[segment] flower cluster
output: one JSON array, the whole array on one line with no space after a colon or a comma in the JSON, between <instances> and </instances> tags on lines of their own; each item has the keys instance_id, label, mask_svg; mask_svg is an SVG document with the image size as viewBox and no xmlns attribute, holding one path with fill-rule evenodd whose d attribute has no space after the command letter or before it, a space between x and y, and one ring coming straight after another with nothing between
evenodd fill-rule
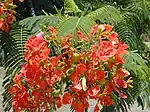
<instances>
[{"instance_id":1,"label":"flower cluster","mask_svg":"<svg viewBox=\"0 0 150 112\"><path fill-rule=\"evenodd\" d=\"M16 0L2 0L0 2L0 30L7 32L11 31L10 30L10 23L11 25L14 20L15 22L15 16L14 15L16 14L15 10L14 10L17 6L13 4L14 3L12 2ZM22 2L24 1L20 0L18 0Z\"/></svg>"},{"instance_id":2,"label":"flower cluster","mask_svg":"<svg viewBox=\"0 0 150 112\"><path fill-rule=\"evenodd\" d=\"M49 32L45 34L40 34L29 38L25 45L25 59L26 63L22 65L19 74L16 74L13 80L14 84L10 87L9 92L13 97L13 107L15 112L19 112L23 110L36 111L48 112L51 109L59 108L63 105L70 104L76 112L82 112L89 107L88 99L95 99L97 102L94 109L94 112L100 111L100 106L109 106L115 103L113 99L113 94L117 95L121 98L128 98L124 91L130 85L131 79L129 72L123 68L124 61L122 55L127 53L127 45L122 43L118 40L117 33L112 31L112 26L108 25L94 25L91 29L89 36L85 35L78 29L77 30L78 45L74 43L74 37L70 34L65 37L61 38L60 42L56 41L57 37L57 32L53 27L49 27ZM48 44L55 42L55 48L62 52L56 53L56 56L52 56L52 49L48 48Z\"/></svg>"}]
</instances>

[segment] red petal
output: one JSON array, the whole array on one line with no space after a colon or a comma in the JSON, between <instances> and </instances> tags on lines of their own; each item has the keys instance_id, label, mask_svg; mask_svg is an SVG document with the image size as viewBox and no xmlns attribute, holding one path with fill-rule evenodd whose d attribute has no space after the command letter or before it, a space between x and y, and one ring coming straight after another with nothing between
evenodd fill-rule
<instances>
[{"instance_id":1,"label":"red petal","mask_svg":"<svg viewBox=\"0 0 150 112\"><path fill-rule=\"evenodd\" d=\"M32 94L37 102L39 101L41 93L40 95L40 92L38 90L34 90L33 89Z\"/></svg>"},{"instance_id":2,"label":"red petal","mask_svg":"<svg viewBox=\"0 0 150 112\"><path fill-rule=\"evenodd\" d=\"M0 8L0 17L3 13L3 11L1 7Z\"/></svg>"},{"instance_id":3,"label":"red petal","mask_svg":"<svg viewBox=\"0 0 150 112\"><path fill-rule=\"evenodd\" d=\"M91 54L91 58L94 59L98 58L97 57L97 55L95 51L94 50Z\"/></svg>"},{"instance_id":4,"label":"red petal","mask_svg":"<svg viewBox=\"0 0 150 112\"><path fill-rule=\"evenodd\" d=\"M97 70L96 72L95 79L100 81L104 81L105 75L104 71L102 70Z\"/></svg>"},{"instance_id":5,"label":"red petal","mask_svg":"<svg viewBox=\"0 0 150 112\"><path fill-rule=\"evenodd\" d=\"M114 103L113 99L109 96L102 96L99 100L101 105L106 106L111 106L113 103L114 105Z\"/></svg>"},{"instance_id":6,"label":"red petal","mask_svg":"<svg viewBox=\"0 0 150 112\"><path fill-rule=\"evenodd\" d=\"M118 37L117 39L118 34L116 32L112 32L108 37L108 39L110 39L112 41L118 41Z\"/></svg>"},{"instance_id":7,"label":"red petal","mask_svg":"<svg viewBox=\"0 0 150 112\"><path fill-rule=\"evenodd\" d=\"M14 110L14 112L21 112L19 111L18 102L17 101L13 101L12 105Z\"/></svg>"},{"instance_id":8,"label":"red petal","mask_svg":"<svg viewBox=\"0 0 150 112\"><path fill-rule=\"evenodd\" d=\"M61 99L62 98L58 97L57 96L56 101L57 108L60 108L62 105Z\"/></svg>"},{"instance_id":9,"label":"red petal","mask_svg":"<svg viewBox=\"0 0 150 112\"><path fill-rule=\"evenodd\" d=\"M17 83L19 82L17 81L21 81L20 80L23 75L21 74L16 74L14 78L13 79L14 82Z\"/></svg>"},{"instance_id":10,"label":"red petal","mask_svg":"<svg viewBox=\"0 0 150 112\"><path fill-rule=\"evenodd\" d=\"M61 77L63 73L63 71L61 70L56 70L55 73L57 76L57 77Z\"/></svg>"},{"instance_id":11,"label":"red petal","mask_svg":"<svg viewBox=\"0 0 150 112\"><path fill-rule=\"evenodd\" d=\"M82 74L86 72L87 70L86 65L85 65L81 63L77 65L77 72L80 74Z\"/></svg>"},{"instance_id":12,"label":"red petal","mask_svg":"<svg viewBox=\"0 0 150 112\"><path fill-rule=\"evenodd\" d=\"M75 72L70 75L70 79L74 85L80 84L79 83L79 79L76 72Z\"/></svg>"},{"instance_id":13,"label":"red petal","mask_svg":"<svg viewBox=\"0 0 150 112\"><path fill-rule=\"evenodd\" d=\"M45 88L47 85L46 81L42 80L44 81L36 81L37 85L40 89L45 89Z\"/></svg>"},{"instance_id":14,"label":"red petal","mask_svg":"<svg viewBox=\"0 0 150 112\"><path fill-rule=\"evenodd\" d=\"M115 63L125 64L123 63L125 63L123 58L118 54L116 54L115 57Z\"/></svg>"},{"instance_id":15,"label":"red petal","mask_svg":"<svg viewBox=\"0 0 150 112\"><path fill-rule=\"evenodd\" d=\"M72 104L73 109L74 107L75 112L84 112L84 105L83 104L79 102L73 101Z\"/></svg>"},{"instance_id":16,"label":"red petal","mask_svg":"<svg viewBox=\"0 0 150 112\"><path fill-rule=\"evenodd\" d=\"M56 33L56 29L55 31L54 27L51 26L47 29L49 29L50 33Z\"/></svg>"},{"instance_id":17,"label":"red petal","mask_svg":"<svg viewBox=\"0 0 150 112\"><path fill-rule=\"evenodd\" d=\"M94 112L100 112L100 110L98 106L98 104L96 104L94 108Z\"/></svg>"},{"instance_id":18,"label":"red petal","mask_svg":"<svg viewBox=\"0 0 150 112\"><path fill-rule=\"evenodd\" d=\"M18 93L20 90L18 87L19 86L11 86L8 91L10 94Z\"/></svg>"},{"instance_id":19,"label":"red petal","mask_svg":"<svg viewBox=\"0 0 150 112\"><path fill-rule=\"evenodd\" d=\"M108 61L108 65L107 66L110 71L113 67L114 65L112 62Z\"/></svg>"},{"instance_id":20,"label":"red petal","mask_svg":"<svg viewBox=\"0 0 150 112\"><path fill-rule=\"evenodd\" d=\"M52 66L55 67L57 65L58 61L59 61L57 57L53 56L54 57L50 57L50 61Z\"/></svg>"},{"instance_id":21,"label":"red petal","mask_svg":"<svg viewBox=\"0 0 150 112\"><path fill-rule=\"evenodd\" d=\"M76 85L74 85L74 88L80 90L82 89L82 87L80 83Z\"/></svg>"},{"instance_id":22,"label":"red petal","mask_svg":"<svg viewBox=\"0 0 150 112\"><path fill-rule=\"evenodd\" d=\"M111 83L107 83L106 85L103 93L111 94L113 90L113 87L109 84Z\"/></svg>"},{"instance_id":23,"label":"red petal","mask_svg":"<svg viewBox=\"0 0 150 112\"><path fill-rule=\"evenodd\" d=\"M124 94L120 92L119 91L119 96L122 98L126 99L127 97L128 96Z\"/></svg>"},{"instance_id":24,"label":"red petal","mask_svg":"<svg viewBox=\"0 0 150 112\"><path fill-rule=\"evenodd\" d=\"M118 54L127 54L128 52L129 51L125 50L126 48L127 50L128 46L127 44L121 44L121 42L118 46Z\"/></svg>"},{"instance_id":25,"label":"red petal","mask_svg":"<svg viewBox=\"0 0 150 112\"><path fill-rule=\"evenodd\" d=\"M46 60L47 59L50 52L50 49L44 49L44 51L41 51L43 52L39 55L42 57L42 60Z\"/></svg>"},{"instance_id":26,"label":"red petal","mask_svg":"<svg viewBox=\"0 0 150 112\"><path fill-rule=\"evenodd\" d=\"M71 97L69 93L65 93L62 98L63 105L64 104L70 104L71 102Z\"/></svg>"},{"instance_id":27,"label":"red petal","mask_svg":"<svg viewBox=\"0 0 150 112\"><path fill-rule=\"evenodd\" d=\"M91 97L96 97L97 95L100 91L100 87L98 86L94 86L96 87L91 87L88 91L88 95Z\"/></svg>"},{"instance_id":28,"label":"red petal","mask_svg":"<svg viewBox=\"0 0 150 112\"><path fill-rule=\"evenodd\" d=\"M104 26L106 30L106 32L110 32L112 30L112 26L110 25L104 25Z\"/></svg>"},{"instance_id":29,"label":"red petal","mask_svg":"<svg viewBox=\"0 0 150 112\"><path fill-rule=\"evenodd\" d=\"M116 86L119 87L123 88L127 88L127 84L126 81L123 80L123 79L116 77L113 78L113 79Z\"/></svg>"},{"instance_id":30,"label":"red petal","mask_svg":"<svg viewBox=\"0 0 150 112\"><path fill-rule=\"evenodd\" d=\"M117 70L116 75L116 76L123 77L121 76L126 77L127 77L131 74L125 69L120 68L120 69Z\"/></svg>"}]
</instances>

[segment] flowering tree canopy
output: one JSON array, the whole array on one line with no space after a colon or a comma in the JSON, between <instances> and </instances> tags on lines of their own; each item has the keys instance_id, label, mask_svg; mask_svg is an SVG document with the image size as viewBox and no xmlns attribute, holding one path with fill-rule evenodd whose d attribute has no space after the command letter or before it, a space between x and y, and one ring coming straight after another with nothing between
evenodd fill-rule
<instances>
[{"instance_id":1,"label":"flowering tree canopy","mask_svg":"<svg viewBox=\"0 0 150 112\"><path fill-rule=\"evenodd\" d=\"M100 106L109 106L115 103L113 98L113 94L115 94L121 98L127 98L127 96L123 91L129 87L130 87L131 78L129 72L123 68L124 60L121 55L127 54L127 45L123 43L118 40L118 36L116 32L112 31L112 26L104 24L105 25L99 25L97 24L93 26L89 32L89 35L86 35L77 28L77 35L70 34L60 39L57 38L57 30L50 26L46 31L28 38L28 39L25 45L25 52L24 56L25 60L25 63L21 65L21 69L19 73L15 75L13 79L14 83L9 89L9 93L13 96L13 108L15 112L19 112L23 110L27 110L35 112L38 111L48 112L50 109L54 109L59 108L63 105L70 104L76 112L82 112L89 107L88 99L95 99L97 102L93 111L96 112L100 111ZM55 55L52 54L55 49ZM53 48L48 46L52 46L53 44Z\"/></svg>"},{"instance_id":2,"label":"flowering tree canopy","mask_svg":"<svg viewBox=\"0 0 150 112\"><path fill-rule=\"evenodd\" d=\"M7 32L11 31L10 30L10 23L11 25L14 20L15 22L15 15L16 13L14 9L17 7L15 4L12 3L16 0L0 0L0 30ZM23 0L19 0L17 1L23 2Z\"/></svg>"}]
</instances>

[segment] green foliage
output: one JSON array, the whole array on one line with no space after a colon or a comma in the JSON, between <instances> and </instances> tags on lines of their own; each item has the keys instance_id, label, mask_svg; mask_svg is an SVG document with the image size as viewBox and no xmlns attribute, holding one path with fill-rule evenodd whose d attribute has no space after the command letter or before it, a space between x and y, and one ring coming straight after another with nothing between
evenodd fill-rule
<instances>
[{"instance_id":1,"label":"green foliage","mask_svg":"<svg viewBox=\"0 0 150 112\"><path fill-rule=\"evenodd\" d=\"M83 17L78 18L80 17L72 17L68 18L61 23L60 22L60 26L58 28L58 36L59 38L65 36L69 34L73 34L75 38L77 34L75 33L77 33L77 29L81 30L84 34L88 35L89 33L89 31L94 22L92 22L89 18Z\"/></svg>"},{"instance_id":2,"label":"green foliage","mask_svg":"<svg viewBox=\"0 0 150 112\"><path fill-rule=\"evenodd\" d=\"M19 22L18 24L22 26L24 28L26 28L31 31L32 34L35 34L40 32L42 27L43 27L43 25L46 27L50 26L54 26L58 25L58 24L60 20L58 16L50 16L40 15L42 16L31 17L24 19L20 21Z\"/></svg>"},{"instance_id":3,"label":"green foliage","mask_svg":"<svg viewBox=\"0 0 150 112\"><path fill-rule=\"evenodd\" d=\"M86 15L88 17L92 19L93 20L100 20L101 23L105 23L115 25L121 21L122 19L122 18L119 11L114 7L110 6L111 5L107 5L105 6L100 8L94 11L93 11Z\"/></svg>"},{"instance_id":4,"label":"green foliage","mask_svg":"<svg viewBox=\"0 0 150 112\"><path fill-rule=\"evenodd\" d=\"M137 77L141 80L148 80L149 82L150 78L149 74L150 72L150 68L145 64L148 62L144 62L144 61L141 56L137 53L129 52L129 55L125 56L126 64L125 62L124 67L128 69L132 74L133 75L135 75L132 77Z\"/></svg>"},{"instance_id":5,"label":"green foliage","mask_svg":"<svg viewBox=\"0 0 150 112\"><path fill-rule=\"evenodd\" d=\"M78 7L73 0L64 0L64 7L65 13L66 13L75 12L73 13L81 12L81 11Z\"/></svg>"},{"instance_id":6,"label":"green foliage","mask_svg":"<svg viewBox=\"0 0 150 112\"><path fill-rule=\"evenodd\" d=\"M149 95L150 91L150 75L149 77L150 69L148 65L147 66L148 62L146 60L142 60L144 59L137 53L133 52L129 52L129 54L125 56L124 57L126 61L126 64L125 62L124 67L129 71L130 71L131 74L133 78L133 85L134 87L132 89L128 90L130 94L130 98L131 96L135 101L137 98L138 104L142 106L142 109L144 109L146 103L147 105L147 107L150 103Z\"/></svg>"},{"instance_id":7,"label":"green foliage","mask_svg":"<svg viewBox=\"0 0 150 112\"><path fill-rule=\"evenodd\" d=\"M83 10L87 10L88 7L88 10L92 10L92 11L102 7L102 6L109 5L114 6L118 8L123 8L127 6L129 6L127 5L133 2L133 0L74 0L79 7L79 8Z\"/></svg>"},{"instance_id":8,"label":"green foliage","mask_svg":"<svg viewBox=\"0 0 150 112\"><path fill-rule=\"evenodd\" d=\"M21 29L23 28L17 24L13 27L13 30L11 30L10 34L4 33L5 32L0 32L0 37L1 42L0 45L2 45L2 49L4 49L4 62L3 67L4 67L6 71L6 75L4 76L3 85L3 86L5 90L2 95L3 95L3 105L5 109L5 111L9 111L11 108L11 104L12 100L10 94L8 94L8 89L12 83L13 77L19 70L20 69L20 65L24 62L24 56L23 58L24 52L24 43L27 41L25 41L30 34L29 30L25 29Z\"/></svg>"}]
</instances>

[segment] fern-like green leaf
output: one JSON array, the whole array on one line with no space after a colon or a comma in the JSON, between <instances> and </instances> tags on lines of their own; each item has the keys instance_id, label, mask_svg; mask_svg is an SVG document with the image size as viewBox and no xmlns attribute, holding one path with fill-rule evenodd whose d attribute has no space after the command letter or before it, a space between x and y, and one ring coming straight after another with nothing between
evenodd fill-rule
<instances>
[{"instance_id":1,"label":"fern-like green leaf","mask_svg":"<svg viewBox=\"0 0 150 112\"><path fill-rule=\"evenodd\" d=\"M143 60L141 56L137 53L131 52L129 52L129 54L125 56L124 57L126 61L126 64L125 62L124 66L129 72L130 70L131 75L133 78L133 87L134 85L133 89L130 89L129 91L132 96L134 100L140 100L138 101L143 100L140 103L143 109L145 107L145 103L148 104L150 104L150 100L149 96L150 90L150 77L149 72L150 74L150 69L146 64L147 62Z\"/></svg>"},{"instance_id":2,"label":"fern-like green leaf","mask_svg":"<svg viewBox=\"0 0 150 112\"><path fill-rule=\"evenodd\" d=\"M75 0L64 0L64 5L65 13L68 13L73 12L74 13L81 12L81 11L78 7L74 1Z\"/></svg>"},{"instance_id":3,"label":"fern-like green leaf","mask_svg":"<svg viewBox=\"0 0 150 112\"><path fill-rule=\"evenodd\" d=\"M93 20L100 20L100 22L105 23L106 23L114 25L118 23L122 20L122 18L119 11L114 7L109 5L102 7L96 10L91 12L88 14L87 13L87 17L91 18Z\"/></svg>"},{"instance_id":4,"label":"fern-like green leaf","mask_svg":"<svg viewBox=\"0 0 150 112\"><path fill-rule=\"evenodd\" d=\"M91 27L92 26L94 22L92 22L89 18L85 17L79 17L81 18L75 17L72 17L68 18L60 24L59 28L58 29L58 38L60 41L60 38L65 36L69 34L73 34L74 38L74 41L79 38L75 38L77 37L76 35L78 34L76 34L78 29L82 31L85 35L88 35Z\"/></svg>"},{"instance_id":5,"label":"fern-like green leaf","mask_svg":"<svg viewBox=\"0 0 150 112\"><path fill-rule=\"evenodd\" d=\"M45 25L46 27L51 26L57 26L59 24L59 20L60 20L58 16L47 16L44 15L40 16L30 17L23 20L19 21L19 25L22 26L22 27L27 29L31 31L32 34L35 34L40 32L41 31L41 27L43 27L40 25Z\"/></svg>"},{"instance_id":6,"label":"fern-like green leaf","mask_svg":"<svg viewBox=\"0 0 150 112\"><path fill-rule=\"evenodd\" d=\"M9 35L5 33L2 34L0 31L0 35L1 33L2 35L0 39L2 42L2 47L4 50L4 63L3 67L4 67L6 71L6 75L4 76L3 85L3 86L5 90L3 94L3 104L5 111L9 111L11 108L12 99L10 95L9 93L8 95L8 89L13 83L13 78L16 73L20 70L20 65L24 63L24 45L26 41L25 41L29 35L31 35L30 31L24 28L24 29L20 26L18 24L14 24L13 29L10 33Z\"/></svg>"}]
</instances>

